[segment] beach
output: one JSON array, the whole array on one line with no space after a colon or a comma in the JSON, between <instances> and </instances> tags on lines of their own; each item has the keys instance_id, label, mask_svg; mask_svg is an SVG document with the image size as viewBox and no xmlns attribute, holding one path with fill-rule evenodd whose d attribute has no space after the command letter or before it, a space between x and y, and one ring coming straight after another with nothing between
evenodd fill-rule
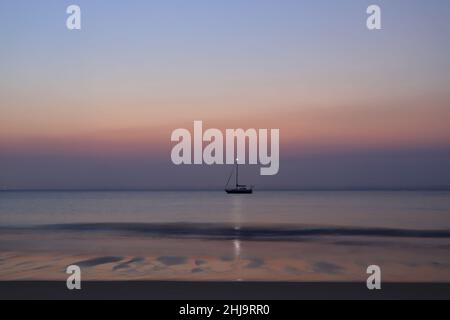
<instances>
[{"instance_id":1,"label":"beach","mask_svg":"<svg viewBox=\"0 0 450 320\"><path fill-rule=\"evenodd\" d=\"M16 299L39 300L132 300L183 300L187 301L200 300L210 301L214 300L231 302L241 300L263 301L268 300L345 300L349 299L356 300L446 300L450 299L450 283L384 283L382 290L368 291L364 283L349 282L315 282L311 283L285 282L214 282L138 281L87 282L82 285L82 290L68 291L63 282L35 281L21 281L19 282L0 282L0 300Z\"/></svg>"}]
</instances>

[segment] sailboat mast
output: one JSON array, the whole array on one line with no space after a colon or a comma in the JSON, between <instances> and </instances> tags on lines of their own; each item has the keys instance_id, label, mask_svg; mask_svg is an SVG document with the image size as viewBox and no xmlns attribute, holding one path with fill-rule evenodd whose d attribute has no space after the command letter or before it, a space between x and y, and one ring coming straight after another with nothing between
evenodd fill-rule
<instances>
[{"instance_id":1,"label":"sailboat mast","mask_svg":"<svg viewBox=\"0 0 450 320\"><path fill-rule=\"evenodd\" d=\"M239 169L238 171L238 164L236 161L236 187L240 186L239 185L238 180Z\"/></svg>"}]
</instances>

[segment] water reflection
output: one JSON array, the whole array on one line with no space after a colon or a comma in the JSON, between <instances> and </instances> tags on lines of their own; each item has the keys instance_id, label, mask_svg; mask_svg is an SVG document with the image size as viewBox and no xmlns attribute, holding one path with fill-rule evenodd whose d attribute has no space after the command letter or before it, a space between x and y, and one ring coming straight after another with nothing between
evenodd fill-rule
<instances>
[{"instance_id":1,"label":"water reflection","mask_svg":"<svg viewBox=\"0 0 450 320\"><path fill-rule=\"evenodd\" d=\"M241 226L242 226L243 210L243 198L240 196L236 197L232 197L231 200L231 207L230 212L231 220L234 226L235 230L240 230Z\"/></svg>"},{"instance_id":2,"label":"water reflection","mask_svg":"<svg viewBox=\"0 0 450 320\"><path fill-rule=\"evenodd\" d=\"M241 242L239 239L239 232L242 226L243 208L243 197L240 196L236 197L231 197L231 205L230 214L233 225L235 232L235 238L233 242L234 263L233 263L237 276L235 281L242 281L241 274L240 266L241 262Z\"/></svg>"}]
</instances>

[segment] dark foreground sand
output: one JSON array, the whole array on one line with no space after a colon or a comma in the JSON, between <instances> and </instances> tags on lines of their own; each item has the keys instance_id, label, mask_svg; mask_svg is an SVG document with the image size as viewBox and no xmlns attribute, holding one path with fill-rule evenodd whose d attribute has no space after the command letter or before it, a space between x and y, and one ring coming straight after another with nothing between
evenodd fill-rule
<instances>
[{"instance_id":1,"label":"dark foreground sand","mask_svg":"<svg viewBox=\"0 0 450 320\"><path fill-rule=\"evenodd\" d=\"M35 300L50 299L65 300L76 299L139 299L162 300L289 300L312 299L446 299L450 299L450 283L384 283L381 291L369 291L364 283L333 283L329 282L319 283L244 282L174 282L140 281L86 282L82 282L82 291L68 291L65 282L27 281L15 281L13 282L0 282L0 299L4 300L19 299Z\"/></svg>"}]
</instances>

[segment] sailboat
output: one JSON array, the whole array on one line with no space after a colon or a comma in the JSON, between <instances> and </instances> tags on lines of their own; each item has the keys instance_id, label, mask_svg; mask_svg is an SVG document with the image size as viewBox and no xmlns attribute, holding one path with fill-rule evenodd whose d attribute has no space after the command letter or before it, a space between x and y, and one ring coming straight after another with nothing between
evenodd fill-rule
<instances>
[{"instance_id":1,"label":"sailboat","mask_svg":"<svg viewBox=\"0 0 450 320\"><path fill-rule=\"evenodd\" d=\"M236 161L236 166L231 173L228 179L227 183L225 187L226 188L225 190L227 194L252 194L253 192L253 186L241 185L239 183L239 169L238 164ZM235 177L235 187L233 188L228 188L228 185L231 179L234 172L235 171L236 172Z\"/></svg>"}]
</instances>

